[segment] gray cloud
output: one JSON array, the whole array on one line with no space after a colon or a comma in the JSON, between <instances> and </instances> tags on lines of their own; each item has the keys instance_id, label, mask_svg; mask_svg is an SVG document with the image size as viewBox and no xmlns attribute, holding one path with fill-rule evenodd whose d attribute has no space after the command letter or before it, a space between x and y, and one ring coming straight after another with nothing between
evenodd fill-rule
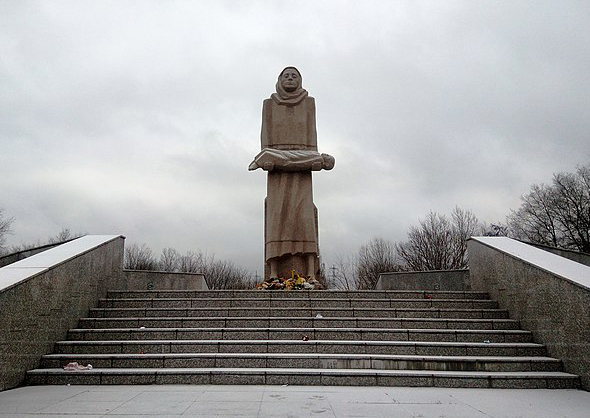
<instances>
[{"instance_id":1,"label":"gray cloud","mask_svg":"<svg viewBox=\"0 0 590 418\"><path fill-rule=\"evenodd\" d=\"M122 233L132 242L146 242L156 251L171 245L182 251L199 248L260 272L262 268L262 224L265 177L261 172L248 173L246 167L259 148L261 101L272 93L279 70L292 63L301 69L305 86L316 99L319 149L337 157L336 169L315 174L315 200L319 210L321 249L328 263L338 253L352 252L374 235L403 240L407 227L430 211L449 212L454 205L472 209L483 221L501 221L532 183L548 182L555 171L570 171L589 160L590 88L587 79L590 57L589 4L575 1L423 2L349 1L239 2L73 1L36 2L13 1L0 4L0 207L16 218L10 243L35 242L66 228L93 233Z\"/></svg>"}]
</instances>

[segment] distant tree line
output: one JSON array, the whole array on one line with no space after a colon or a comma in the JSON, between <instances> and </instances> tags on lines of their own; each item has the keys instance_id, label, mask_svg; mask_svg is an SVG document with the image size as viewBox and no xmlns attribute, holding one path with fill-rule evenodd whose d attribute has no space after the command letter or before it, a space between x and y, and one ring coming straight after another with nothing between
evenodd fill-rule
<instances>
[{"instance_id":1,"label":"distant tree line","mask_svg":"<svg viewBox=\"0 0 590 418\"><path fill-rule=\"evenodd\" d=\"M215 255L208 255L200 251L188 251L182 255L175 249L170 247L163 249L160 255L156 256L146 244L131 244L125 246L125 255L124 268L138 270L154 270L171 272L204 273L210 289L250 289L254 287L255 283L246 269L236 265L231 261L215 259Z\"/></svg>"},{"instance_id":2,"label":"distant tree line","mask_svg":"<svg viewBox=\"0 0 590 418\"><path fill-rule=\"evenodd\" d=\"M449 216L430 211L424 219L418 221L418 225L411 226L408 232L406 241L396 243L377 236L360 247L356 255L343 258L339 257L328 275L328 281L332 287L348 289L374 289L380 273L391 272L461 269L467 267L466 249L469 236L480 235L484 232L484 227L472 212L456 207Z\"/></svg>"},{"instance_id":3,"label":"distant tree line","mask_svg":"<svg viewBox=\"0 0 590 418\"><path fill-rule=\"evenodd\" d=\"M191 251L181 254L173 248L165 248L158 258L146 244L131 244L125 246L124 259L124 267L129 269L142 270L154 270L172 272L204 273L210 289L252 289L255 285L255 281L246 269L238 266L229 261L216 259L214 255L208 255L200 251L195 252ZM7 235L11 233L11 228L14 218L5 216L4 210L0 208L0 256L6 255L28 250L50 244L59 244L86 235L85 233L72 233L70 229L64 228L57 234L49 237L43 241L5 247Z\"/></svg>"},{"instance_id":4,"label":"distant tree line","mask_svg":"<svg viewBox=\"0 0 590 418\"><path fill-rule=\"evenodd\" d=\"M1 207L0 209L0 255L4 255L4 254L9 252L5 247L7 234L8 235L11 231L10 227L15 218L10 218L5 216L4 211Z\"/></svg>"},{"instance_id":5,"label":"distant tree line","mask_svg":"<svg viewBox=\"0 0 590 418\"><path fill-rule=\"evenodd\" d=\"M578 168L574 173L562 173L554 174L551 184L535 184L527 194L521 197L522 203L519 209L512 211L507 220L506 231L507 235L536 243L589 253L590 253L590 164Z\"/></svg>"},{"instance_id":6,"label":"distant tree line","mask_svg":"<svg viewBox=\"0 0 590 418\"><path fill-rule=\"evenodd\" d=\"M18 245L13 245L9 247L5 247L7 235L11 234L11 225L14 220L11 216L10 218L4 216L3 209L0 208L0 256L17 253L20 252L51 244L58 244L86 235L86 233L72 233L70 229L64 228L57 234L49 237L43 241L39 240L35 243L26 243Z\"/></svg>"},{"instance_id":7,"label":"distant tree line","mask_svg":"<svg viewBox=\"0 0 590 418\"><path fill-rule=\"evenodd\" d=\"M333 265L322 269L322 275L327 278L328 286L344 289L373 289L381 272L418 271L458 269L467 267L466 249L468 237L476 235L506 236L535 243L590 253L590 163L577 168L575 172L554 174L551 184L534 184L528 192L521 197L522 202L519 208L511 211L504 222L486 225L478 220L473 212L456 207L449 216L432 211L408 229L407 240L400 242L393 242L377 236L360 247L356 254L338 257ZM247 271L227 260L218 260L199 251L182 254L172 248L165 248L159 256L155 256L147 245L130 244L125 250L125 267L130 269L171 271L176 272L196 272L205 274L212 289L228 289L251 288L254 283ZM27 249L42 245L41 243L5 248L6 237L14 220L0 209L0 255ZM47 243L61 242L84 234L73 234L67 229L63 229L57 236L48 238Z\"/></svg>"},{"instance_id":8,"label":"distant tree line","mask_svg":"<svg viewBox=\"0 0 590 418\"><path fill-rule=\"evenodd\" d=\"M528 193L520 197L522 201L520 208L511 211L504 222L487 225L479 221L471 211L456 207L449 217L432 211L416 225L409 228L406 241L397 243L379 237L372 239L360 248L356 254L345 257L337 257L335 264L328 269L327 277L331 287L347 289L373 289L380 274L386 272L461 269L467 267L467 239L471 236L481 235L494 236L507 236L529 242L590 253L590 164L576 168L575 173L555 173L551 184L534 184Z\"/></svg>"}]
</instances>

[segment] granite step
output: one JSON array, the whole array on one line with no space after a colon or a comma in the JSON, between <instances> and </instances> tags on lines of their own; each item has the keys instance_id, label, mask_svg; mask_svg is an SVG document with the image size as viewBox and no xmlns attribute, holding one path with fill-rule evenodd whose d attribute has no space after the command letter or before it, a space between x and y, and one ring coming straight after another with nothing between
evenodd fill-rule
<instances>
[{"instance_id":1,"label":"granite step","mask_svg":"<svg viewBox=\"0 0 590 418\"><path fill-rule=\"evenodd\" d=\"M140 340L144 339L193 340L205 339L226 340L299 340L306 336L312 340L345 340L368 341L380 340L389 341L410 341L483 342L532 342L532 332L520 330L476 330L454 329L418 329L374 328L305 328L301 327L291 328L188 328L147 328L73 329L68 332L68 338L83 341L94 340Z\"/></svg>"},{"instance_id":2,"label":"granite step","mask_svg":"<svg viewBox=\"0 0 590 418\"><path fill-rule=\"evenodd\" d=\"M453 387L486 388L525 388L562 389L579 387L579 377L564 372L497 372L463 371L399 370L274 368L119 368L97 368L87 371L67 372L60 368L30 370L27 374L27 383L31 385L65 385L69 384L116 385L141 384L147 385L156 384L209 384L312 385L392 386Z\"/></svg>"},{"instance_id":3,"label":"granite step","mask_svg":"<svg viewBox=\"0 0 590 418\"><path fill-rule=\"evenodd\" d=\"M314 298L325 298L400 299L423 299L427 298L440 299L489 299L489 295L485 292L471 291L414 291L410 290L404 291L384 291L380 290L372 291L354 291L336 290L314 291L269 291L247 290L164 290L123 290L119 291L108 291L107 298L237 298L241 299L264 298L272 299L291 298L305 299Z\"/></svg>"},{"instance_id":4,"label":"granite step","mask_svg":"<svg viewBox=\"0 0 590 418\"><path fill-rule=\"evenodd\" d=\"M201 353L315 353L338 354L377 354L400 355L455 356L503 356L522 357L539 356L543 357L547 355L545 346L535 343L432 342L424 341L373 341L313 340L309 341L297 340L141 340L91 341L67 340L56 342L55 347L55 354L114 354L118 353L129 354Z\"/></svg>"},{"instance_id":5,"label":"granite step","mask_svg":"<svg viewBox=\"0 0 590 418\"><path fill-rule=\"evenodd\" d=\"M509 319L508 311L503 309L435 308L312 308L302 308L298 307L286 308L258 308L254 307L248 308L207 307L195 308L160 308L144 307L122 308L102 308L90 308L89 317L161 317L165 316L193 318L198 317L251 317L255 318L264 317L315 317L319 314L325 317L366 317L389 318L451 318L474 319Z\"/></svg>"},{"instance_id":6,"label":"granite step","mask_svg":"<svg viewBox=\"0 0 590 418\"><path fill-rule=\"evenodd\" d=\"M292 308L376 308L447 308L494 309L498 307L497 302L489 299L396 299L346 298L288 298L252 298L248 299L238 298L110 298L99 299L99 307L112 308L128 308L132 307L155 308L183 308L214 307L263 308L281 308L285 309Z\"/></svg>"},{"instance_id":7,"label":"granite step","mask_svg":"<svg viewBox=\"0 0 590 418\"><path fill-rule=\"evenodd\" d=\"M59 368L71 362L75 362L85 365L90 364L95 368L234 368L238 367L273 368L358 369L395 370L433 370L507 372L526 371L561 371L561 361L548 357L466 356L437 356L337 354L275 353L179 353L157 354L73 354L46 354L41 361L41 368Z\"/></svg>"},{"instance_id":8,"label":"granite step","mask_svg":"<svg viewBox=\"0 0 590 418\"><path fill-rule=\"evenodd\" d=\"M244 317L143 317L127 317L113 318L109 317L81 318L77 327L87 329L136 328L186 328L190 327L205 328L232 328L249 327L272 328L314 327L323 328L400 328L407 329L411 328L428 329L519 329L519 322L511 319L461 319L439 318L418 318L334 317L262 317L258 318Z\"/></svg>"},{"instance_id":9,"label":"granite step","mask_svg":"<svg viewBox=\"0 0 590 418\"><path fill-rule=\"evenodd\" d=\"M547 357L546 346L533 342L532 333L519 329L519 324L483 292L413 291L178 291L143 291L110 291L68 335L68 340L56 343L54 353L44 356L39 369L31 370L27 375L28 384L230 384L381 385L414 386L536 388L578 388L580 378L563 372L562 361ZM71 361L95 366L92 370L75 372L63 371L63 366Z\"/></svg>"}]
</instances>

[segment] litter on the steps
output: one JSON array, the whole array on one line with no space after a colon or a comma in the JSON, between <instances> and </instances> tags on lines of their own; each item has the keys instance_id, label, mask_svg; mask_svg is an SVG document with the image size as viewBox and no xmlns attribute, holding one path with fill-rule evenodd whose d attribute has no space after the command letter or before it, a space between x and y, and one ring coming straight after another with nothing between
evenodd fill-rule
<instances>
[{"instance_id":1,"label":"litter on the steps","mask_svg":"<svg viewBox=\"0 0 590 418\"><path fill-rule=\"evenodd\" d=\"M315 317L316 318L323 318L323 314L322 316L319 312Z\"/></svg>"},{"instance_id":2,"label":"litter on the steps","mask_svg":"<svg viewBox=\"0 0 590 418\"><path fill-rule=\"evenodd\" d=\"M305 335L304 335L302 339L304 341L309 341L309 336Z\"/></svg>"},{"instance_id":3,"label":"litter on the steps","mask_svg":"<svg viewBox=\"0 0 590 418\"><path fill-rule=\"evenodd\" d=\"M76 362L71 362L64 366L64 370L67 371L77 371L92 370L93 368L94 367L90 364L86 365L88 366L83 366Z\"/></svg>"},{"instance_id":4,"label":"litter on the steps","mask_svg":"<svg viewBox=\"0 0 590 418\"><path fill-rule=\"evenodd\" d=\"M290 278L268 278L257 284L255 289L262 290L323 290L324 288L318 280L300 275L293 270Z\"/></svg>"}]
</instances>

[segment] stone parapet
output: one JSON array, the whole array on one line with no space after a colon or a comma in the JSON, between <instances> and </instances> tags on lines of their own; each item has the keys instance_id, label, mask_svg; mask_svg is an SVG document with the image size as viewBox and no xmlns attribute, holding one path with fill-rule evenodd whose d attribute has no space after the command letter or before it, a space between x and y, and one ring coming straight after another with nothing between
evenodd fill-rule
<instances>
[{"instance_id":1,"label":"stone parapet","mask_svg":"<svg viewBox=\"0 0 590 418\"><path fill-rule=\"evenodd\" d=\"M522 242L552 253L557 255L588 266L590 266L590 254L582 252L560 248L522 241Z\"/></svg>"},{"instance_id":2,"label":"stone parapet","mask_svg":"<svg viewBox=\"0 0 590 418\"><path fill-rule=\"evenodd\" d=\"M124 270L121 279L111 290L208 290L209 288L204 274L200 273L187 273L137 270Z\"/></svg>"},{"instance_id":3,"label":"stone parapet","mask_svg":"<svg viewBox=\"0 0 590 418\"><path fill-rule=\"evenodd\" d=\"M501 308L509 310L512 318L520 321L523 328L532 331L535 341L545 344L550 355L562 359L566 371L580 375L582 385L586 390L590 390L590 321L590 267L583 265L548 252L505 237L476 237L469 240L468 249L472 286L474 290L489 292L491 296L499 302Z\"/></svg>"},{"instance_id":4,"label":"stone parapet","mask_svg":"<svg viewBox=\"0 0 590 418\"><path fill-rule=\"evenodd\" d=\"M116 235L89 235L29 257L0 269L0 391L20 385L24 379L26 371L37 366L42 355L50 352L57 341L65 338L68 330L75 327L80 317L86 316L91 308L97 304L98 299L106 295L106 290L119 281L122 270L124 237Z\"/></svg>"},{"instance_id":5,"label":"stone parapet","mask_svg":"<svg viewBox=\"0 0 590 418\"><path fill-rule=\"evenodd\" d=\"M431 271L409 272L401 272L381 273L376 285L375 290L429 290L452 291L460 291L471 290L471 286L469 280L469 270L449 270L445 271Z\"/></svg>"}]
</instances>

